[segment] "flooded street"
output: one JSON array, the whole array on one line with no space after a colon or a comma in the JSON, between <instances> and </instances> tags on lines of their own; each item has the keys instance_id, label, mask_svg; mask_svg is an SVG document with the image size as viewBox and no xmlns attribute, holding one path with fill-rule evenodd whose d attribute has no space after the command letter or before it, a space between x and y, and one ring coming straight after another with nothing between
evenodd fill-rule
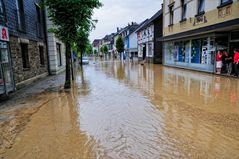
<instances>
[{"instance_id":1,"label":"flooded street","mask_svg":"<svg viewBox=\"0 0 239 159\"><path fill-rule=\"evenodd\" d=\"M194 158L239 159L239 80L202 73L154 65L144 65L116 62L96 62L77 70L75 83L71 91L65 91L61 88L65 77L61 77L57 85L54 78L50 80L52 89L42 88L43 92L34 92L13 102L1 103L0 116L0 159L70 159L140 159L183 158L190 159ZM40 84L41 88L45 84Z\"/></svg>"}]
</instances>

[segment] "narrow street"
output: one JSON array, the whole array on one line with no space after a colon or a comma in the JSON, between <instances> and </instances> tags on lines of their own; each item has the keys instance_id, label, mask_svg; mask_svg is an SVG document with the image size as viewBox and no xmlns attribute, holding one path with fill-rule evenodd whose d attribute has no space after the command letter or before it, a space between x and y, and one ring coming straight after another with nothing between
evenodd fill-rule
<instances>
[{"instance_id":1,"label":"narrow street","mask_svg":"<svg viewBox=\"0 0 239 159\"><path fill-rule=\"evenodd\" d=\"M26 89L20 91L13 99L0 104L0 159L57 159L61 158L68 159L139 159L180 158L222 158L239 159L239 80L210 74L148 64L142 65L130 63L122 63L117 61L92 62L83 69L78 68L74 85L70 91L63 91L64 75L49 77Z\"/></svg>"}]
</instances>

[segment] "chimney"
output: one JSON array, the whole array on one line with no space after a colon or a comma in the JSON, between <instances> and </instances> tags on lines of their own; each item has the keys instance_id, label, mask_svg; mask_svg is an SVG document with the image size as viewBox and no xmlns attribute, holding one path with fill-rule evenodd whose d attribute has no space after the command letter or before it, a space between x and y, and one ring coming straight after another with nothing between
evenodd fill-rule
<instances>
[{"instance_id":1,"label":"chimney","mask_svg":"<svg viewBox=\"0 0 239 159\"><path fill-rule=\"evenodd\" d=\"M119 32L119 27L117 27L117 32Z\"/></svg>"},{"instance_id":2,"label":"chimney","mask_svg":"<svg viewBox=\"0 0 239 159\"><path fill-rule=\"evenodd\" d=\"M133 25L134 25L134 22L130 23Z\"/></svg>"}]
</instances>

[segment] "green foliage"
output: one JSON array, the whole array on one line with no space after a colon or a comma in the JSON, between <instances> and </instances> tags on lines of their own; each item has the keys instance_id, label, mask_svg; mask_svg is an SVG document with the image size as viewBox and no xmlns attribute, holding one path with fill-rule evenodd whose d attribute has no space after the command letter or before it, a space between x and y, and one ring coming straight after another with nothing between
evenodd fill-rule
<instances>
[{"instance_id":1,"label":"green foliage","mask_svg":"<svg viewBox=\"0 0 239 159\"><path fill-rule=\"evenodd\" d=\"M118 53L120 53L124 52L124 42L122 37L120 35L116 41L116 48Z\"/></svg>"},{"instance_id":2,"label":"green foliage","mask_svg":"<svg viewBox=\"0 0 239 159\"><path fill-rule=\"evenodd\" d=\"M100 52L103 53L104 53L104 47L103 45L100 49Z\"/></svg>"},{"instance_id":3,"label":"green foliage","mask_svg":"<svg viewBox=\"0 0 239 159\"><path fill-rule=\"evenodd\" d=\"M108 52L108 47L105 45L103 48L103 51L106 55Z\"/></svg>"},{"instance_id":4,"label":"green foliage","mask_svg":"<svg viewBox=\"0 0 239 159\"><path fill-rule=\"evenodd\" d=\"M93 49L91 44L89 42L86 47L86 52L88 55L93 54Z\"/></svg>"},{"instance_id":5,"label":"green foliage","mask_svg":"<svg viewBox=\"0 0 239 159\"><path fill-rule=\"evenodd\" d=\"M47 6L48 10L48 15L50 19L54 24L56 27L51 29L51 31L55 33L58 37L60 39L64 42L74 43L77 39L78 32L84 31L88 31L93 27L95 22L92 18L94 8L98 8L102 5L101 4L98 0L45 0L44 3Z\"/></svg>"},{"instance_id":6,"label":"green foliage","mask_svg":"<svg viewBox=\"0 0 239 159\"><path fill-rule=\"evenodd\" d=\"M97 50L94 50L94 54L96 55L97 54Z\"/></svg>"}]
</instances>

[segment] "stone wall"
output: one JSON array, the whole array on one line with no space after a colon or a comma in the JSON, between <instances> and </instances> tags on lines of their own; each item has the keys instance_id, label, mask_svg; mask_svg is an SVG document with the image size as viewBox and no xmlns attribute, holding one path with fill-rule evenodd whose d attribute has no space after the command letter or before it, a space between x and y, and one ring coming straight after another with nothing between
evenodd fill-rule
<instances>
[{"instance_id":1,"label":"stone wall","mask_svg":"<svg viewBox=\"0 0 239 159\"><path fill-rule=\"evenodd\" d=\"M12 65L15 83L17 84L35 77L46 73L48 72L47 67L48 64L47 59L46 47L45 43L29 40L24 40L29 42L28 45L28 53L29 57L30 67L29 69L24 69L23 66L21 48L21 44L20 46L22 40L20 38L12 36L10 36L10 48L12 61ZM43 46L44 50L44 65L42 65L40 64L40 60L39 45Z\"/></svg>"}]
</instances>

